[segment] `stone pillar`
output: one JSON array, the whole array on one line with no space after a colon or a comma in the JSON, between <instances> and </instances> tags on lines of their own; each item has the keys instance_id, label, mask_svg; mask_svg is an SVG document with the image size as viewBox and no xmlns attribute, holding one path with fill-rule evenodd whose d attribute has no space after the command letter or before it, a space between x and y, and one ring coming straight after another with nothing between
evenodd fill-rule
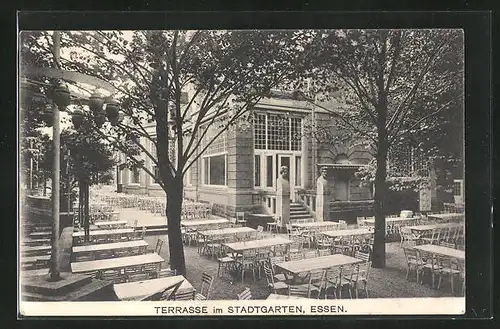
<instances>
[{"instance_id":1,"label":"stone pillar","mask_svg":"<svg viewBox=\"0 0 500 329\"><path fill-rule=\"evenodd\" d=\"M280 226L283 227L290 223L290 188L288 172L288 168L284 165L280 170L280 176L277 180L276 206L276 215L281 216L281 222Z\"/></svg>"},{"instance_id":2,"label":"stone pillar","mask_svg":"<svg viewBox=\"0 0 500 329\"><path fill-rule=\"evenodd\" d=\"M330 207L330 203L332 199L331 187L328 181L328 175L327 168L323 167L321 170L321 176L317 179L316 184L317 193L316 198L316 221L320 222L323 221L328 221L329 217Z\"/></svg>"}]
</instances>

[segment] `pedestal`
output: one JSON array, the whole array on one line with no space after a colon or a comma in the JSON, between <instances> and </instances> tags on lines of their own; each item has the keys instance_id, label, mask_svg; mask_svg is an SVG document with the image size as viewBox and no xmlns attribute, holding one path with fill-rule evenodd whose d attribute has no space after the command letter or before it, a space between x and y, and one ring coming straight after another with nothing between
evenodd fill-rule
<instances>
[{"instance_id":1,"label":"pedestal","mask_svg":"<svg viewBox=\"0 0 500 329\"><path fill-rule=\"evenodd\" d=\"M328 185L328 181L321 175L317 180L316 211L316 221L320 222L329 220L330 206L331 198L331 194L330 189Z\"/></svg>"},{"instance_id":2,"label":"pedestal","mask_svg":"<svg viewBox=\"0 0 500 329\"><path fill-rule=\"evenodd\" d=\"M279 223L280 228L286 227L286 225L290 223L290 186L288 180L281 178L280 177L277 181L276 209L276 213L281 219L281 223Z\"/></svg>"}]
</instances>

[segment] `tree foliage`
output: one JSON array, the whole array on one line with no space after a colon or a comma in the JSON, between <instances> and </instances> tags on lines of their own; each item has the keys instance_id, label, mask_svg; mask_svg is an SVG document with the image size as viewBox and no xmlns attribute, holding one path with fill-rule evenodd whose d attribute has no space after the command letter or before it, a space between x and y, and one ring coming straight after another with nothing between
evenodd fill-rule
<instances>
[{"instance_id":1,"label":"tree foliage","mask_svg":"<svg viewBox=\"0 0 500 329\"><path fill-rule=\"evenodd\" d=\"M310 76L314 77L305 95L309 100L336 118L342 131L346 132L349 140L363 141L374 154L376 163L374 179L375 186L374 207L376 217L374 253L374 267L385 267L385 253L384 234L385 230L384 203L387 193L387 158L391 149L400 149L402 145L416 143L418 147L430 152L433 133L447 128L442 123L448 119L459 116L463 105L463 34L457 30L337 30L335 31L317 31L314 40L316 56L309 69Z\"/></svg>"},{"instance_id":2,"label":"tree foliage","mask_svg":"<svg viewBox=\"0 0 500 329\"><path fill-rule=\"evenodd\" d=\"M63 69L76 71L104 79L112 83L118 92L114 95L120 103L124 118L122 122L116 125L104 124L100 133L113 147L126 154L129 164L140 168L156 179L166 193L171 266L181 274L185 272L183 249L180 237L180 213L182 205L183 185L182 179L189 167L198 159L214 140L239 120L247 120L250 108L275 86L292 78L308 53L307 45L311 38L311 34L285 31L99 31L79 32L62 32L62 48L61 65ZM145 158L158 168L160 175L159 179L146 164ZM216 135L207 134L216 126ZM205 137L210 137L209 142L201 145ZM46 50L50 50L50 41Z\"/></svg>"}]
</instances>

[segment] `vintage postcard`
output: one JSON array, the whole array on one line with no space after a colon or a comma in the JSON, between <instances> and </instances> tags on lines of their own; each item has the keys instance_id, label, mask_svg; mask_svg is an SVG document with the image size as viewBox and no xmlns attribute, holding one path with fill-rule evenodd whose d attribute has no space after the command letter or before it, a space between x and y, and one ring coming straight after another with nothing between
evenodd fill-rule
<instances>
[{"instance_id":1,"label":"vintage postcard","mask_svg":"<svg viewBox=\"0 0 500 329\"><path fill-rule=\"evenodd\" d=\"M19 313L23 316L150 316L375 315L464 314L465 310L464 89L464 32L460 29L259 29L249 30L23 30L19 34L20 229L19 236Z\"/></svg>"}]
</instances>

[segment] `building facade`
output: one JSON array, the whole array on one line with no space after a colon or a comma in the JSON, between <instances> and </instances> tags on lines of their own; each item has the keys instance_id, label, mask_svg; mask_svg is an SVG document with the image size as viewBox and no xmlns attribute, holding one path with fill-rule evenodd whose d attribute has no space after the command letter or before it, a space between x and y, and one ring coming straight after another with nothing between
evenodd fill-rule
<instances>
[{"instance_id":1,"label":"building facade","mask_svg":"<svg viewBox=\"0 0 500 329\"><path fill-rule=\"evenodd\" d=\"M239 121L218 137L189 169L185 176L184 198L213 204L214 213L233 216L237 210L249 213L276 213L276 184L281 166L289 167L289 177L292 203L302 203L313 218L315 209L316 180L319 176L321 167L327 166L332 180L332 204L337 203L344 211L350 207L368 209L372 198L371 188L362 186L354 174L359 167L370 162L370 155L358 148L351 148L346 145L324 145L316 140L310 132L318 124L334 127L335 122L328 113L314 108L307 102L294 99L291 95L285 94L278 97L263 98L252 110L252 120ZM156 195L164 195L163 189L143 170L135 169L117 168L117 182L120 190L125 193ZM213 125L207 132L200 144L198 151L204 149L217 133L218 125ZM145 164L153 173L157 172L148 157L144 157ZM154 126L150 126L151 132L154 133ZM157 154L150 144L148 147ZM144 139L144 143L152 143Z\"/></svg>"}]
</instances>

